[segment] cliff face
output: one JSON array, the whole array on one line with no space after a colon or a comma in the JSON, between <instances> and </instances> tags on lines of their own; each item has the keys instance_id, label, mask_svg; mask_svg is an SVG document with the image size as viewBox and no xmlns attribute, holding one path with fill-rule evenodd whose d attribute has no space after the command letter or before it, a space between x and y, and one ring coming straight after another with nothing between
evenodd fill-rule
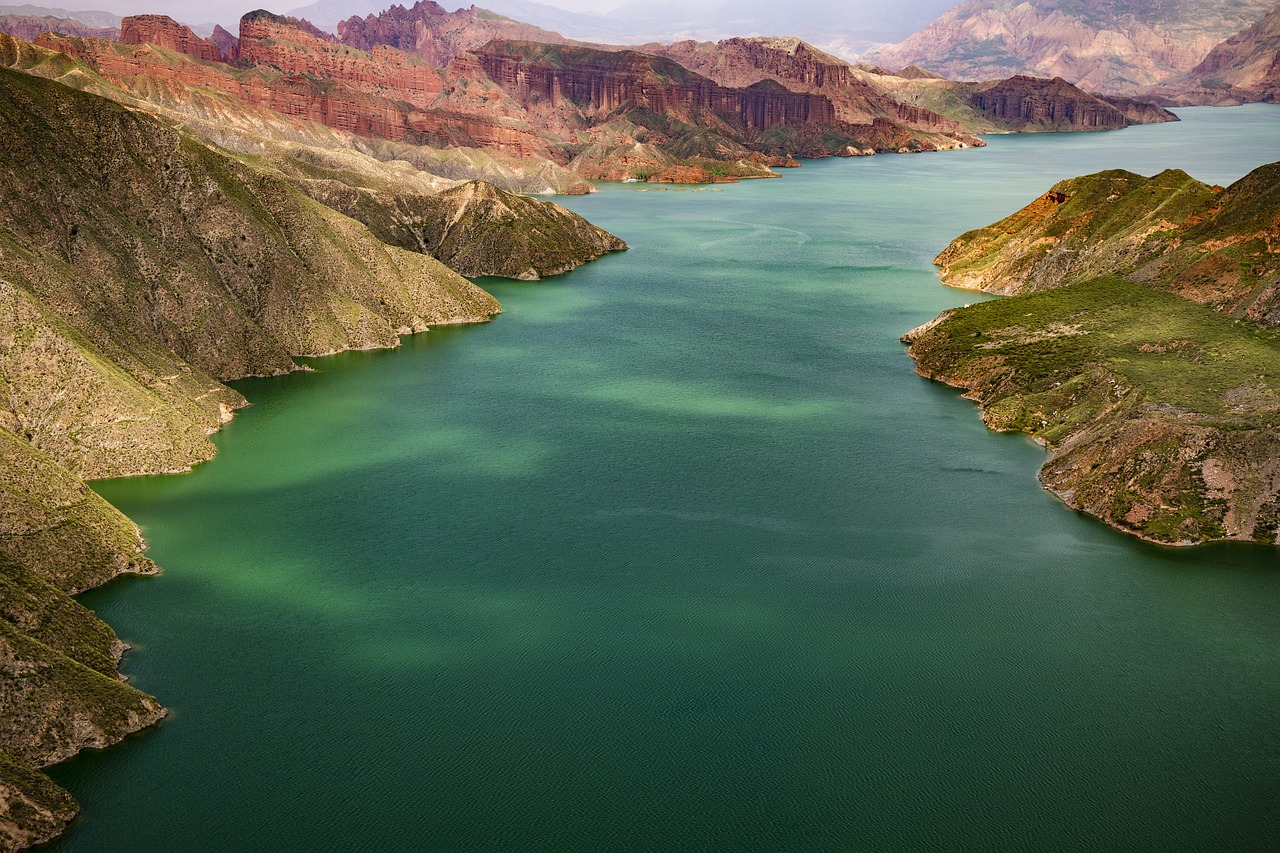
<instances>
[{"instance_id":1,"label":"cliff face","mask_svg":"<svg viewBox=\"0 0 1280 853\"><path fill-rule=\"evenodd\" d=\"M223 61L228 58L217 44L198 37L187 27L164 15L140 15L127 17L122 20L119 40L125 44L151 44L211 62Z\"/></svg>"},{"instance_id":2,"label":"cliff face","mask_svg":"<svg viewBox=\"0 0 1280 853\"><path fill-rule=\"evenodd\" d=\"M1245 0L1229 4L1205 0L1184 0L1155 4L1136 2L1095 3L1084 0L967 0L903 42L871 52L868 59L895 68L914 63L956 79L981 80L1006 77L1016 73L1063 78L1088 90L1127 94L1161 82L1192 68L1221 40L1258 20L1270 9L1270 0Z\"/></svg>"},{"instance_id":3,"label":"cliff face","mask_svg":"<svg viewBox=\"0 0 1280 853\"><path fill-rule=\"evenodd\" d=\"M1012 129L1022 130L1031 127L1050 129L1101 130L1124 128L1133 123L1125 113L1114 105L1080 90L1061 78L1048 79L1016 75L1007 79L978 86L969 97L976 108Z\"/></svg>"},{"instance_id":4,"label":"cliff face","mask_svg":"<svg viewBox=\"0 0 1280 853\"><path fill-rule=\"evenodd\" d=\"M1251 27L1227 39L1213 49L1205 59L1187 73L1155 88L1151 93L1177 104L1220 105L1261 102L1274 103L1280 100L1280 5Z\"/></svg>"},{"instance_id":5,"label":"cliff face","mask_svg":"<svg viewBox=\"0 0 1280 853\"><path fill-rule=\"evenodd\" d=\"M86 63L113 85L94 89L115 98L117 89L128 91L132 102L194 122L221 144L256 146L229 138L236 133L243 140L255 135L357 148L390 159L406 159L425 168L450 159L449 177L512 179L511 189L538 192L549 186L562 192L587 188L577 176L556 172L545 158L546 144L530 129L483 108L486 93L499 100L500 94L494 86L476 96L472 113L420 108L400 97L427 99L430 86L439 84L438 72L410 65L405 92L385 85L404 68L401 55L382 63L371 60L367 66L339 56L330 64L350 70L351 82L322 79L309 74L285 74L269 63L243 71L221 64L190 61L164 49L132 48L100 40L72 39L48 35L37 38L37 46L62 53ZM465 153L449 156L384 143L484 148L492 153L484 158ZM30 67L48 60L29 56L29 49L2 45L6 65ZM309 123L372 140L358 145L306 128ZM287 46L278 57L285 62L298 51ZM506 164L506 158L526 160L525 165ZM299 38L313 38L293 27ZM468 160L478 169L466 170Z\"/></svg>"},{"instance_id":6,"label":"cliff face","mask_svg":"<svg viewBox=\"0 0 1280 853\"><path fill-rule=\"evenodd\" d=\"M339 42L368 52L381 45L416 54L433 67L444 68L460 56L494 40L534 41L549 44L568 44L568 40L556 33L506 18L475 6L450 12L431 0L420 0L409 8L395 4L383 12L363 18L353 16L337 25Z\"/></svg>"},{"instance_id":7,"label":"cliff face","mask_svg":"<svg viewBox=\"0 0 1280 853\"><path fill-rule=\"evenodd\" d=\"M699 123L699 113L711 113L710 123L743 132L764 131L778 123L798 125L834 123L834 108L828 99L779 87L754 86L745 88L722 87L672 61L633 51L610 52L578 47L553 47L527 42L493 43L476 52L482 68L491 79L515 96L522 105L546 104L552 110L565 99L581 110L606 114L640 108L691 124Z\"/></svg>"},{"instance_id":8,"label":"cliff face","mask_svg":"<svg viewBox=\"0 0 1280 853\"><path fill-rule=\"evenodd\" d=\"M1172 114L1154 105L1116 98L1101 98L1087 93L1065 81L1023 76L977 84L955 82L918 69L896 73L872 66L856 67L824 54L797 39L728 39L717 44L681 42L668 46L646 46L722 83L774 79L796 90L821 93L833 102L838 119L854 124L893 123L914 133L921 150L985 144L972 134L991 131L1080 130L1116 129L1137 123L1177 120Z\"/></svg>"},{"instance_id":9,"label":"cliff face","mask_svg":"<svg viewBox=\"0 0 1280 853\"><path fill-rule=\"evenodd\" d=\"M724 85L749 86L764 80L774 80L795 91L821 94L833 103L836 116L840 121L855 125L872 125L877 120L894 122L919 131L953 134L956 140L972 146L982 146L981 141L969 135L960 136L961 124L918 105L902 102L875 82L875 76L826 54L796 38L731 38L713 44L684 41L667 46L651 45L643 49L672 59Z\"/></svg>"}]
</instances>

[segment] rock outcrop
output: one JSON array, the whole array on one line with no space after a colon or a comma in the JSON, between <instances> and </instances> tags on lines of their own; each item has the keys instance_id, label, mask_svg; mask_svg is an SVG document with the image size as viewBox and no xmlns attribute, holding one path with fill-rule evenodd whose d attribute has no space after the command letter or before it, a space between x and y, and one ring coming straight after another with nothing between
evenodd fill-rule
<instances>
[{"instance_id":1,"label":"rock outcrop","mask_svg":"<svg viewBox=\"0 0 1280 853\"><path fill-rule=\"evenodd\" d=\"M921 374L961 388L983 408L984 419L993 429L1027 431L1052 451L1039 477L1069 505L1144 538L1175 545L1230 538L1280 544L1280 338L1273 329L1280 321L1280 163L1259 168L1225 190L1198 182L1176 169L1148 178L1117 170L1065 181L1010 218L959 237L938 257L945 283L1017 295L947 313L904 337Z\"/></svg>"},{"instance_id":2,"label":"rock outcrop","mask_svg":"<svg viewBox=\"0 0 1280 853\"><path fill-rule=\"evenodd\" d=\"M1064 81L1024 76L978 83L955 82L915 67L897 74L875 66L854 66L826 55L796 39L730 39L715 43L678 42L669 46L644 46L724 83L746 84L769 78L797 90L821 93L832 101L840 121L874 126L869 136L876 150L930 150L983 145L976 133L1045 130L1060 131L1114 129L1134 124L1176 120L1176 116L1156 106L1142 102L1091 95ZM874 129L897 126L897 135L887 139Z\"/></svg>"},{"instance_id":3,"label":"rock outcrop","mask_svg":"<svg viewBox=\"0 0 1280 853\"><path fill-rule=\"evenodd\" d=\"M1063 78L1087 90L1129 95L1192 69L1221 40L1257 21L1272 8L1270 0L1244 0L1231 4L1207 0L1177 0L1171 3L1119 2L1098 3L1073 0L966 0L905 41L869 52L868 59L895 68L914 63L957 80L990 80L1018 74Z\"/></svg>"},{"instance_id":4,"label":"rock outcrop","mask_svg":"<svg viewBox=\"0 0 1280 853\"><path fill-rule=\"evenodd\" d=\"M1115 105L1083 91L1059 77L1051 80L1023 75L1016 75L1007 79L979 85L969 95L971 103L979 110L1004 126L1014 130L1025 130L1029 128L1085 130L1106 130L1123 128L1134 123L1126 112ZM1156 107L1150 107L1151 111L1162 112ZM1167 120L1177 120L1170 113Z\"/></svg>"},{"instance_id":5,"label":"rock outcrop","mask_svg":"<svg viewBox=\"0 0 1280 853\"><path fill-rule=\"evenodd\" d=\"M961 123L920 106L899 100L877 82L875 75L824 53L796 38L731 38L716 43L678 42L667 46L646 44L643 49L667 57L724 85L747 86L771 79L792 90L820 94L832 102L837 119L851 125L874 127L876 122L895 124L914 131L920 150L983 145L980 139L964 133Z\"/></svg>"},{"instance_id":6,"label":"rock outcrop","mask_svg":"<svg viewBox=\"0 0 1280 853\"><path fill-rule=\"evenodd\" d=\"M210 62L225 61L228 57L216 43L198 37L187 27L164 15L147 14L125 17L122 21L119 40L123 43L137 45L150 44Z\"/></svg>"}]
</instances>

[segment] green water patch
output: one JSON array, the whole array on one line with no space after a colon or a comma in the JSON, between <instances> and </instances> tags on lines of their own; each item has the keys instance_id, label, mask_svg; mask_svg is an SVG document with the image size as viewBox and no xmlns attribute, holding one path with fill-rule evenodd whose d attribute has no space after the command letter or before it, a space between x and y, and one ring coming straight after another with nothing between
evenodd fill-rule
<instances>
[{"instance_id":1,"label":"green water patch","mask_svg":"<svg viewBox=\"0 0 1280 853\"><path fill-rule=\"evenodd\" d=\"M1149 172L1158 159L1217 183L1248 170L1269 126L1232 109L1123 133L996 139L984 150L808 163L778 180L727 185L722 193L636 193L623 184L563 202L627 241L632 250L539 284L485 281L505 307L494 323L407 338L401 350L314 359L314 373L236 383L253 404L215 438L220 454L189 475L104 482L100 491L142 525L163 575L112 585L82 598L136 647L124 669L174 712L159 728L117 750L84 755L53 771L86 808L59 850L574 850L1265 849L1279 830L1280 632L1273 615L1280 586L1273 550L1209 547L1184 553L1142 544L1068 510L1034 482L1044 451L1023 436L991 434L958 393L916 376L897 336L948 308L983 298L941 287L928 261L955 235L1018 209L1056 179L1114 166Z\"/></svg>"}]
</instances>

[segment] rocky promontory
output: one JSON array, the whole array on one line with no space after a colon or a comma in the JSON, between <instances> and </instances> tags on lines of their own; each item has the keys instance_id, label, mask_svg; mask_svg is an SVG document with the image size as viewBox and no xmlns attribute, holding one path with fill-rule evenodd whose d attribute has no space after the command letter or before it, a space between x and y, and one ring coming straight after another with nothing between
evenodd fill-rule
<instances>
[{"instance_id":1,"label":"rocky promontory","mask_svg":"<svg viewBox=\"0 0 1280 853\"><path fill-rule=\"evenodd\" d=\"M1224 538L1280 544L1280 331L1280 256L1271 248L1280 230L1280 163L1261 167L1224 190L1172 170L1149 178L1115 170L1065 181L1005 221L959 236L937 259L946 283L1016 296L951 311L903 337L921 375L959 387L982 407L984 420L992 429L1028 432L1050 450L1040 480L1069 505L1151 541L1183 545Z\"/></svg>"}]
</instances>

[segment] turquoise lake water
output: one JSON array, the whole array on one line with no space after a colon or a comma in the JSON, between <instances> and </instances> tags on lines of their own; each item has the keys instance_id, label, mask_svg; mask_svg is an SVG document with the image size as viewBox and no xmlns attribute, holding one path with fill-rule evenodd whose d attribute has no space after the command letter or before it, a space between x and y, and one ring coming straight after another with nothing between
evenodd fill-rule
<instances>
[{"instance_id":1,"label":"turquoise lake water","mask_svg":"<svg viewBox=\"0 0 1280 853\"><path fill-rule=\"evenodd\" d=\"M486 282L506 308L494 323L408 338L401 350L314 359L315 373L236 383L253 403L217 439L221 454L192 474L101 483L100 491L143 526L163 576L119 581L82 598L135 646L124 669L173 712L161 726L107 752L86 754L53 771L85 807L60 851L311 850L546 851L1275 850L1280 844L1280 551L1250 546L1167 549L1144 544L1067 509L1036 484L1044 451L1023 437L986 432L972 403L916 376L897 336L948 307L982 297L941 287L929 261L953 236L1012 212L1062 178L1118 166L1150 174L1170 165L1223 184L1280 155L1280 107L1185 110L1185 122L1100 134L993 137L985 150L811 162L781 178L701 191L643 191L617 183L564 203L626 239L632 248L545 283Z\"/></svg>"}]
</instances>

